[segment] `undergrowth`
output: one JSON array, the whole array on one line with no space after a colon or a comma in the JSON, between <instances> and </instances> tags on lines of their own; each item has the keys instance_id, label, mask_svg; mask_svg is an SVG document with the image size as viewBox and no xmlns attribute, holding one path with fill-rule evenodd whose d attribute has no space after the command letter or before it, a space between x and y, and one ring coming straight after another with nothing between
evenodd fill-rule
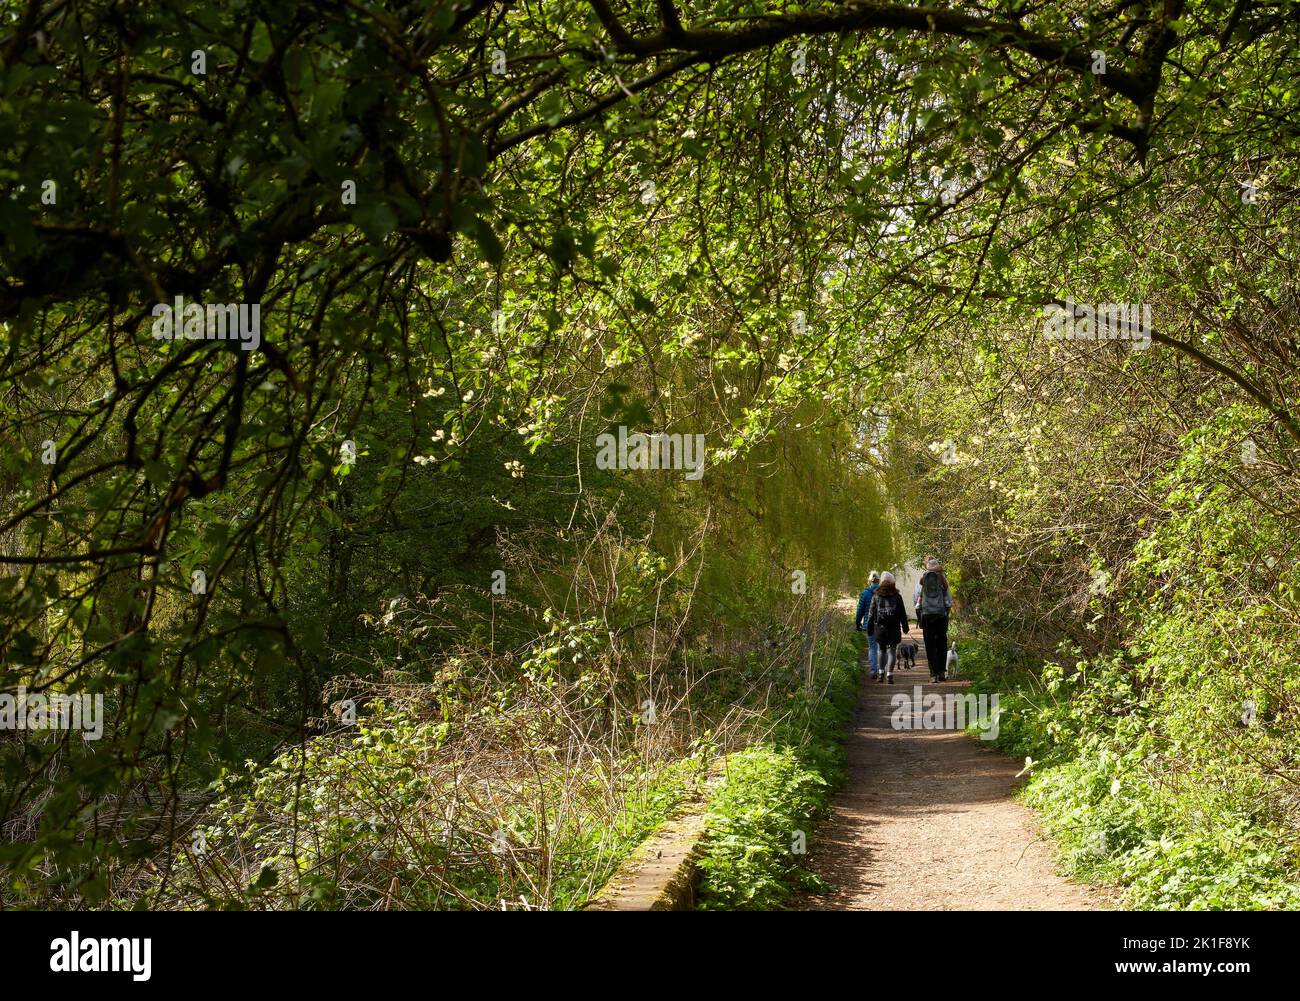
<instances>
[{"instance_id":1,"label":"undergrowth","mask_svg":"<svg viewBox=\"0 0 1300 1001\"><path fill-rule=\"evenodd\" d=\"M811 685L792 695L787 709L765 739L727 758L725 778L713 796L708 810L708 836L699 865L702 876L698 905L703 910L771 910L787 904L798 889L821 890L820 880L804 866L814 821L824 813L831 796L845 778L844 733L856 700L861 641L858 636L841 642L824 661L824 669Z\"/></svg>"},{"instance_id":2,"label":"undergrowth","mask_svg":"<svg viewBox=\"0 0 1300 1001\"><path fill-rule=\"evenodd\" d=\"M1001 714L997 746L1025 760L1030 777L1022 792L1023 801L1038 811L1041 828L1058 843L1062 867L1072 878L1121 887L1127 906L1138 909L1290 909L1300 906L1300 885L1293 827L1295 798L1288 783L1260 767L1272 745L1286 740L1280 720L1268 710L1267 695L1255 692L1257 703L1206 684L1204 667L1215 654L1184 629L1178 643L1169 633L1169 622L1151 622L1145 640L1130 645L1128 653L1036 665L1016 664L1014 649L975 637L962 642L962 670L974 679L976 691L998 692Z\"/></svg>"}]
</instances>

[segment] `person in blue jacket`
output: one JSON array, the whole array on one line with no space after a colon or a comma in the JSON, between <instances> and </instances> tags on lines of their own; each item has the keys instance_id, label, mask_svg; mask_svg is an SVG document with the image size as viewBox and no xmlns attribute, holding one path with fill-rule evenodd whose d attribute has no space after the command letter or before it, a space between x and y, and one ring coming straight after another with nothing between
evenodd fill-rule
<instances>
[{"instance_id":1,"label":"person in blue jacket","mask_svg":"<svg viewBox=\"0 0 1300 1001\"><path fill-rule=\"evenodd\" d=\"M861 592L856 610L855 628L860 631L863 627L863 620L867 616L873 596L879 585L880 576L877 570L871 570L869 577L868 586ZM877 676L878 670L879 649L875 636L868 633L868 644L870 675L873 679Z\"/></svg>"}]
</instances>

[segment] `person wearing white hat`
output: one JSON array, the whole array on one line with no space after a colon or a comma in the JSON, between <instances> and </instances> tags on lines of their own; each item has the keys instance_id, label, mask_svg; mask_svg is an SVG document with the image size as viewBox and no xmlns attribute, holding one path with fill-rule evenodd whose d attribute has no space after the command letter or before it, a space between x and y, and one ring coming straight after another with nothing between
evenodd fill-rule
<instances>
[{"instance_id":1,"label":"person wearing white hat","mask_svg":"<svg viewBox=\"0 0 1300 1001\"><path fill-rule=\"evenodd\" d=\"M897 655L897 647L904 633L911 632L903 598L897 588L894 576L890 571L881 574L881 582L872 598L867 623L867 634L874 638L879 647L880 655L879 671L876 678L878 682L894 683L893 671Z\"/></svg>"},{"instance_id":2,"label":"person wearing white hat","mask_svg":"<svg viewBox=\"0 0 1300 1001\"><path fill-rule=\"evenodd\" d=\"M933 557L926 557L925 571L917 583L913 597L916 620L922 628L931 680L938 682L945 679L948 648L948 629L950 612L953 603L949 586L940 561Z\"/></svg>"}]
</instances>

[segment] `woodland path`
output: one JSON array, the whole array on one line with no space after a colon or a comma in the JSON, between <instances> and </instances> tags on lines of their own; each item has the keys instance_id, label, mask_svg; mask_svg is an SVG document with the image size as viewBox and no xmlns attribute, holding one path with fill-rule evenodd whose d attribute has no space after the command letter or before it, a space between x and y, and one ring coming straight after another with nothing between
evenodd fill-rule
<instances>
[{"instance_id":1,"label":"woodland path","mask_svg":"<svg viewBox=\"0 0 1300 1001\"><path fill-rule=\"evenodd\" d=\"M865 668L857 707L847 742L849 778L818 830L809 866L831 886L827 893L802 897L799 907L809 910L1070 910L1107 908L1108 904L1101 892L1071 882L1056 873L1052 845L1040 837L1031 811L1012 798L1021 764L963 732L891 728L891 696L923 683L923 692L958 692L966 686L959 680L930 685L921 630L914 625L911 634L919 646L916 670L896 672L894 685L875 683Z\"/></svg>"}]
</instances>

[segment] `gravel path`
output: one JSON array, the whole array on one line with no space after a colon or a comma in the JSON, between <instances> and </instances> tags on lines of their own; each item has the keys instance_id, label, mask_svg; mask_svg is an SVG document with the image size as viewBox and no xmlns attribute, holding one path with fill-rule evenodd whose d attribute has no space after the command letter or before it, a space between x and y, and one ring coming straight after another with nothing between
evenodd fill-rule
<instances>
[{"instance_id":1,"label":"gravel path","mask_svg":"<svg viewBox=\"0 0 1300 1001\"><path fill-rule=\"evenodd\" d=\"M849 780L818 830L810 865L832 887L826 894L802 898L801 908L811 910L1064 910L1107 908L1105 896L1056 874L1051 844L1039 839L1032 812L1012 799L1020 764L964 733L939 730L893 730L891 697L926 680L923 691L956 692L964 687L959 680L930 685L920 630L914 626L911 634L920 644L917 670L896 672L894 685L873 683L865 670L855 721L847 742Z\"/></svg>"}]
</instances>

